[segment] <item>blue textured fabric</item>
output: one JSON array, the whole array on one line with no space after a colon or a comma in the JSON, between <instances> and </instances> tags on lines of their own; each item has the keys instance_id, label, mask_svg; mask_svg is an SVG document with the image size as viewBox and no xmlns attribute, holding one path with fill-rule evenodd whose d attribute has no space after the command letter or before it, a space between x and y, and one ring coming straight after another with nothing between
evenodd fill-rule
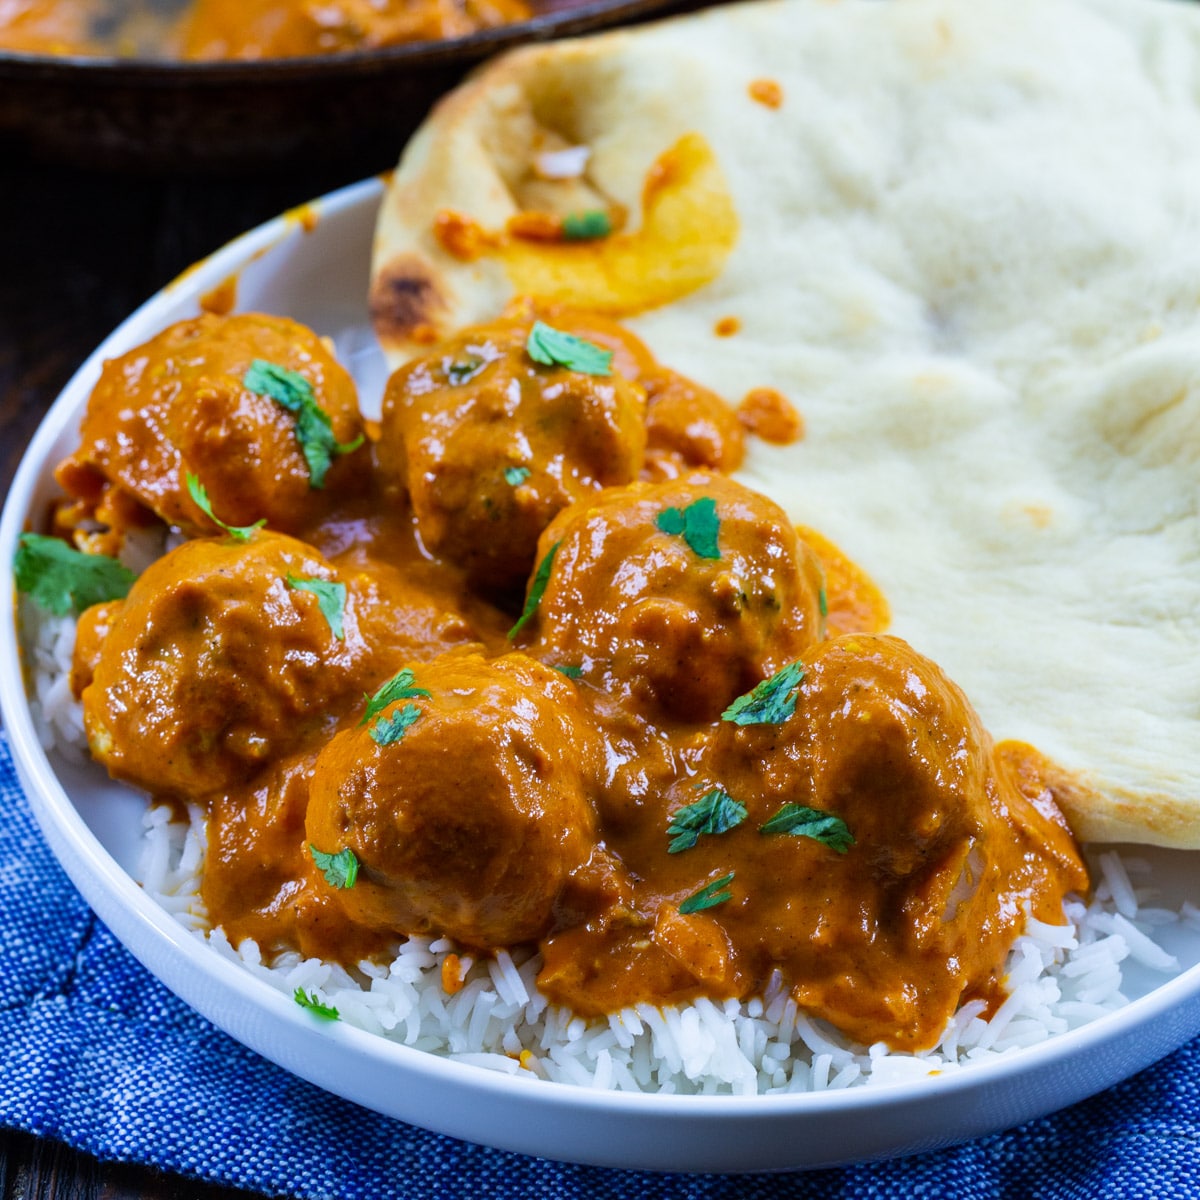
<instances>
[{"instance_id":1,"label":"blue textured fabric","mask_svg":"<svg viewBox=\"0 0 1200 1200\"><path fill-rule=\"evenodd\" d=\"M228 1038L159 985L101 925L57 865L36 826L13 771L6 741L0 738L0 1124L67 1142L102 1159L135 1161L272 1194L364 1200L433 1196L464 1199L613 1197L643 1200L797 1200L883 1197L1050 1200L1173 1200L1200 1195L1200 1039L1113 1091L1054 1116L965 1146L919 1157L839 1169L771 1176L657 1175L567 1165L504 1153L441 1137L368 1112L296 1079Z\"/></svg>"}]
</instances>

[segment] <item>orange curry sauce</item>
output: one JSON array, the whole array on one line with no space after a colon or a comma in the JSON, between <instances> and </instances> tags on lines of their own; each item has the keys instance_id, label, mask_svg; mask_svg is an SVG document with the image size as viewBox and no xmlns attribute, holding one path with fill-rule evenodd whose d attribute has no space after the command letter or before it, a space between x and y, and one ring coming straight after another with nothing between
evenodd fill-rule
<instances>
[{"instance_id":1,"label":"orange curry sauce","mask_svg":"<svg viewBox=\"0 0 1200 1200\"><path fill-rule=\"evenodd\" d=\"M1062 894L1086 886L1085 868L1030 753L998 752L960 690L913 648L886 633L887 604L869 579L817 533L797 529L779 506L728 477L742 460L742 425L721 399L663 365L610 318L519 305L508 316L440 343L390 378L378 429L365 429L349 377L310 330L276 317L201 315L106 365L89 405L79 449L58 471L74 501L60 512L60 528L116 545L133 527L163 518L187 539L143 572L126 599L91 608L81 618L74 673L93 755L115 776L170 802L202 806L209 824L203 895L210 918L231 937L347 963L390 955L406 934L447 934L472 953L537 943L544 993L584 1015L608 1013L633 1003L762 995L778 972L801 1006L861 1041L908 1049L931 1046L964 998L1000 996L1004 958L1027 913L1060 922ZM305 383L328 422L324 471L301 452L297 413L250 381L263 360ZM533 358L535 317L613 354L601 372ZM328 868L353 856L353 887Z\"/></svg>"},{"instance_id":2,"label":"orange curry sauce","mask_svg":"<svg viewBox=\"0 0 1200 1200\"><path fill-rule=\"evenodd\" d=\"M255 60L364 51L410 42L457 38L483 29L530 18L533 10L521 0L191 0L186 6L163 6L139 0L10 0L0 5L0 49L39 55L80 55L202 60Z\"/></svg>"}]
</instances>

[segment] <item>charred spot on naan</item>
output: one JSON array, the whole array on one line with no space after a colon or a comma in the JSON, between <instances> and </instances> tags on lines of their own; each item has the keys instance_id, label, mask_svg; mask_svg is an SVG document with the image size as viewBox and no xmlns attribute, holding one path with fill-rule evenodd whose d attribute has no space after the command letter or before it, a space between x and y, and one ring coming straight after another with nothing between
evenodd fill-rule
<instances>
[{"instance_id":1,"label":"charred spot on naan","mask_svg":"<svg viewBox=\"0 0 1200 1200\"><path fill-rule=\"evenodd\" d=\"M437 339L449 310L446 286L429 263L418 254L405 253L388 260L375 275L369 294L369 310L372 323L378 337L385 346L398 346L408 342L426 344Z\"/></svg>"}]
</instances>

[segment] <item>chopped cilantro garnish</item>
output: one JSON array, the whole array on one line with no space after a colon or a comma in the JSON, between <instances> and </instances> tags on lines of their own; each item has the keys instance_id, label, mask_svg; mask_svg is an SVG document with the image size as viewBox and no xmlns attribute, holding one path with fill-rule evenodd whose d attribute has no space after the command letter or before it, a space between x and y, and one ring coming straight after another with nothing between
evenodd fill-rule
<instances>
[{"instance_id":1,"label":"chopped cilantro garnish","mask_svg":"<svg viewBox=\"0 0 1200 1200\"><path fill-rule=\"evenodd\" d=\"M553 668L565 676L572 679L577 679L581 677L583 673L583 667L579 665L557 665Z\"/></svg>"},{"instance_id":2,"label":"chopped cilantro garnish","mask_svg":"<svg viewBox=\"0 0 1200 1200\"><path fill-rule=\"evenodd\" d=\"M485 364L479 357L470 356L464 359L458 359L449 361L444 368L447 379L451 385L458 386L469 382Z\"/></svg>"},{"instance_id":3,"label":"chopped cilantro garnish","mask_svg":"<svg viewBox=\"0 0 1200 1200\"><path fill-rule=\"evenodd\" d=\"M347 443L339 443L333 435L331 416L317 403L311 384L303 375L265 360L255 359L243 377L243 385L252 392L270 397L287 410L296 414L296 437L309 470L310 488L323 489L326 474L334 456L352 453L364 440L362 435Z\"/></svg>"},{"instance_id":4,"label":"chopped cilantro garnish","mask_svg":"<svg viewBox=\"0 0 1200 1200\"><path fill-rule=\"evenodd\" d=\"M304 578L288 574L286 583L293 589L309 592L316 597L320 611L327 621L333 634L337 640L344 640L344 612L347 592L345 584L335 581L328 581L317 578Z\"/></svg>"},{"instance_id":5,"label":"chopped cilantro garnish","mask_svg":"<svg viewBox=\"0 0 1200 1200\"><path fill-rule=\"evenodd\" d=\"M366 709L359 723L363 725L390 705L401 699L428 698L431 693L426 689L415 686L415 675L411 668L403 668L379 688L373 696L364 697L367 701ZM422 710L415 704L409 703L393 712L390 716L379 717L369 730L371 738L380 746L387 746L402 739L405 733L421 716Z\"/></svg>"},{"instance_id":6,"label":"chopped cilantro garnish","mask_svg":"<svg viewBox=\"0 0 1200 1200\"><path fill-rule=\"evenodd\" d=\"M804 676L804 669L800 660L789 664L767 679L762 681L749 692L735 699L722 714L722 719L741 725L780 724L792 716L796 706L796 692Z\"/></svg>"},{"instance_id":7,"label":"chopped cilantro garnish","mask_svg":"<svg viewBox=\"0 0 1200 1200\"><path fill-rule=\"evenodd\" d=\"M704 796L674 813L670 819L667 830L673 839L668 848L669 853L679 853L695 846L700 836L720 834L729 831L744 821L747 815L746 808L721 788L717 787L708 791Z\"/></svg>"},{"instance_id":8,"label":"chopped cilantro garnish","mask_svg":"<svg viewBox=\"0 0 1200 1200\"><path fill-rule=\"evenodd\" d=\"M538 606L548 583L554 559L561 542L556 542L546 554L537 567L521 616L509 631L507 637L511 639L525 626L532 617Z\"/></svg>"},{"instance_id":9,"label":"chopped cilantro garnish","mask_svg":"<svg viewBox=\"0 0 1200 1200\"><path fill-rule=\"evenodd\" d=\"M662 532L683 537L687 544L698 557L717 560L721 557L717 539L720 525L716 510L716 501L710 497L702 497L681 510L676 507L668 507L658 514L655 524Z\"/></svg>"},{"instance_id":10,"label":"chopped cilantro garnish","mask_svg":"<svg viewBox=\"0 0 1200 1200\"><path fill-rule=\"evenodd\" d=\"M505 469L504 474L505 481L510 485L514 487L518 486L530 477L531 472L529 468L522 466L510 466Z\"/></svg>"},{"instance_id":11,"label":"chopped cilantro garnish","mask_svg":"<svg viewBox=\"0 0 1200 1200\"><path fill-rule=\"evenodd\" d=\"M411 668L403 668L387 681L372 696L364 696L367 702L366 709L359 723L361 726L396 700L423 697L427 698L431 695L428 690L415 686L415 675Z\"/></svg>"},{"instance_id":12,"label":"chopped cilantro garnish","mask_svg":"<svg viewBox=\"0 0 1200 1200\"><path fill-rule=\"evenodd\" d=\"M786 834L814 839L843 855L856 841L843 820L835 815L793 803L785 803L776 814L760 827L760 833L765 835Z\"/></svg>"},{"instance_id":13,"label":"chopped cilantro garnish","mask_svg":"<svg viewBox=\"0 0 1200 1200\"><path fill-rule=\"evenodd\" d=\"M303 406L314 402L314 394L310 382L299 373L265 360L255 359L243 376L243 385L252 392L270 397L292 412L298 412Z\"/></svg>"},{"instance_id":14,"label":"chopped cilantro garnish","mask_svg":"<svg viewBox=\"0 0 1200 1200\"><path fill-rule=\"evenodd\" d=\"M340 1015L336 1007L330 1006L323 1003L315 991L310 994L300 987L296 987L293 998L297 1004L319 1017L332 1020L338 1020Z\"/></svg>"},{"instance_id":15,"label":"chopped cilantro garnish","mask_svg":"<svg viewBox=\"0 0 1200 1200\"><path fill-rule=\"evenodd\" d=\"M699 889L680 903L678 911L684 915L698 912L714 907L731 899L729 887L735 876L734 871L729 873Z\"/></svg>"},{"instance_id":16,"label":"chopped cilantro garnish","mask_svg":"<svg viewBox=\"0 0 1200 1200\"><path fill-rule=\"evenodd\" d=\"M613 353L576 336L553 328L540 321L535 321L527 338L526 351L534 361L544 365L559 365L584 374L604 376L610 374Z\"/></svg>"},{"instance_id":17,"label":"chopped cilantro garnish","mask_svg":"<svg viewBox=\"0 0 1200 1200\"><path fill-rule=\"evenodd\" d=\"M125 598L135 578L134 573L112 557L82 553L60 539L26 532L20 536L13 564L16 584L19 591L28 593L39 606L59 617L73 611L76 615L97 602Z\"/></svg>"},{"instance_id":18,"label":"chopped cilantro garnish","mask_svg":"<svg viewBox=\"0 0 1200 1200\"><path fill-rule=\"evenodd\" d=\"M248 541L254 532L266 524L265 517L249 526L230 526L215 515L206 490L195 475L189 472L185 475L187 489L193 500L205 515L234 539L238 541Z\"/></svg>"},{"instance_id":19,"label":"chopped cilantro garnish","mask_svg":"<svg viewBox=\"0 0 1200 1200\"><path fill-rule=\"evenodd\" d=\"M388 746L402 739L405 733L422 715L421 709L415 704L409 703L394 711L388 716L381 716L371 727L369 731L371 737L379 746Z\"/></svg>"},{"instance_id":20,"label":"chopped cilantro garnish","mask_svg":"<svg viewBox=\"0 0 1200 1200\"><path fill-rule=\"evenodd\" d=\"M358 875L359 863L352 850L347 847L335 854L324 853L310 843L310 851L316 865L322 872L327 883L338 889L349 889L354 887Z\"/></svg>"},{"instance_id":21,"label":"chopped cilantro garnish","mask_svg":"<svg viewBox=\"0 0 1200 1200\"><path fill-rule=\"evenodd\" d=\"M821 641L827 637L829 609L826 574L823 566L820 570L821 583L818 590L818 609L819 613L818 636Z\"/></svg>"},{"instance_id":22,"label":"chopped cilantro garnish","mask_svg":"<svg viewBox=\"0 0 1200 1200\"><path fill-rule=\"evenodd\" d=\"M611 233L613 228L610 216L603 210L598 209L568 214L562 219L562 233L566 240L587 240L603 238Z\"/></svg>"}]
</instances>

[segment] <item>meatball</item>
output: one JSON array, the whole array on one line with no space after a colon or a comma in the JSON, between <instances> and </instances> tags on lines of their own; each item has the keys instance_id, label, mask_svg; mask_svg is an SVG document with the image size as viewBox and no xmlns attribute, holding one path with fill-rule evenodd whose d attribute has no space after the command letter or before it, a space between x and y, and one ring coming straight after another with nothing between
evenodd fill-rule
<instances>
[{"instance_id":1,"label":"meatball","mask_svg":"<svg viewBox=\"0 0 1200 1200\"><path fill-rule=\"evenodd\" d=\"M219 525L204 513L188 490L187 477L192 474L207 492L213 514L227 525L247 526L264 518L271 528L294 534L328 510L332 499L362 473L348 452L362 433L355 384L314 332L287 318L250 314L223 317L207 314L173 325L142 346L106 363L86 407L80 447L59 473L64 485L78 493L88 470L123 489L168 523L191 533L214 533ZM290 408L267 393L261 376L250 373L256 361L284 371L301 392L311 392L302 408L293 397Z\"/></svg>"},{"instance_id":2,"label":"meatball","mask_svg":"<svg viewBox=\"0 0 1200 1200\"><path fill-rule=\"evenodd\" d=\"M337 892L348 915L354 922L403 934L444 934L472 947L493 948L535 939L551 928L557 900L572 872L587 861L592 850L594 820L587 779L595 773L595 749L573 685L566 677L518 653L487 661L475 654L448 655L415 669L394 700L357 727L340 732L320 754L312 780L306 829L308 840L317 853L335 855L349 849L359 864L356 883Z\"/></svg>"},{"instance_id":3,"label":"meatball","mask_svg":"<svg viewBox=\"0 0 1200 1200\"><path fill-rule=\"evenodd\" d=\"M432 553L464 568L476 588L497 595L520 590L533 564L538 536L556 513L578 498L636 479L641 469L646 445L644 390L615 371L600 376L534 361L526 349L532 319L499 322L467 332L392 374L384 396L379 461L388 489L409 494L424 545Z\"/></svg>"},{"instance_id":4,"label":"meatball","mask_svg":"<svg viewBox=\"0 0 1200 1200\"><path fill-rule=\"evenodd\" d=\"M814 555L799 539L785 512L771 500L719 475L695 474L678 479L611 490L567 508L544 532L538 548L545 587L530 622L529 653L542 660L578 669L587 680L633 704L688 721L713 720L736 698L796 658L821 637L822 575Z\"/></svg>"},{"instance_id":5,"label":"meatball","mask_svg":"<svg viewBox=\"0 0 1200 1200\"><path fill-rule=\"evenodd\" d=\"M704 765L731 795L745 802L748 817L727 839L705 839L695 852L698 871L725 867L754 880L752 902L725 905L718 917L749 956L744 965L753 977L782 964L800 1005L858 1039L917 1050L934 1044L964 995L994 995L1008 947L1024 921L1025 905L1040 920L1059 924L1063 892L1086 885L1086 873L1064 822L1024 796L963 693L937 666L899 638L882 635L847 635L826 641L806 655L794 695L794 713L769 723L743 726L722 722L722 742ZM695 796L677 788L673 809Z\"/></svg>"},{"instance_id":6,"label":"meatball","mask_svg":"<svg viewBox=\"0 0 1200 1200\"><path fill-rule=\"evenodd\" d=\"M323 601L322 587L339 582L331 566L317 552L288 536L260 531L244 543L225 538L188 541L150 566L134 584L122 605L105 613L107 629L82 696L86 732L92 753L114 776L156 793L191 800L249 779L261 767L332 722L338 701L361 690L368 658L352 597L343 606Z\"/></svg>"}]
</instances>

